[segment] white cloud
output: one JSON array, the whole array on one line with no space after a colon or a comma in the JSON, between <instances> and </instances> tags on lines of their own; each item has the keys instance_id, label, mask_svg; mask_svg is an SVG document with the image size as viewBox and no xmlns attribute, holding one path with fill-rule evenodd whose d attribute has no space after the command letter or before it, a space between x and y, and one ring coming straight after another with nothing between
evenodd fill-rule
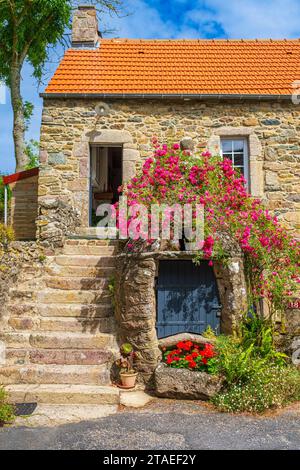
<instances>
[{"instance_id":1,"label":"white cloud","mask_svg":"<svg viewBox=\"0 0 300 470\"><path fill-rule=\"evenodd\" d=\"M161 16L158 10L148 5L146 1L140 0L130 0L126 2L126 11L128 12L128 16L117 18L113 16L106 15L103 19L103 24L99 26L101 31L106 30L114 29L114 36L133 38L151 38L155 37L160 38L169 38L172 34L172 29L174 26L172 22Z\"/></svg>"},{"instance_id":2,"label":"white cloud","mask_svg":"<svg viewBox=\"0 0 300 470\"><path fill-rule=\"evenodd\" d=\"M114 30L112 35L124 38L154 38L158 39L179 38L192 38L199 37L199 33L198 28L185 22L186 0L175 0L182 9L182 14L177 18L165 16L159 10L159 4L156 8L152 6L145 0L129 0L126 3L126 10L129 14L120 18L107 15L102 19L102 26L100 23L100 30L104 30L108 31L112 29Z\"/></svg>"},{"instance_id":3,"label":"white cloud","mask_svg":"<svg viewBox=\"0 0 300 470\"><path fill-rule=\"evenodd\" d=\"M220 0L210 0L205 2L199 1L197 7L187 12L186 19L193 17L200 25L209 18L211 22L217 22L223 29L229 38L292 38L300 36L300 27L299 23L300 11L300 0L232 0L228 1ZM209 8L209 12L205 14L204 19L202 10L204 5Z\"/></svg>"},{"instance_id":4,"label":"white cloud","mask_svg":"<svg viewBox=\"0 0 300 470\"><path fill-rule=\"evenodd\" d=\"M121 18L108 17L104 19L106 29L114 28L116 31L114 35L121 37L138 38L192 38L210 36L220 36L220 30L225 32L224 36L231 38L291 38L300 36L300 0L201 0L190 2L183 0L173 0L177 5L177 9L181 10L177 18L171 16L164 16L159 9L159 1L156 7L145 0L128 0L126 6L129 16Z\"/></svg>"}]
</instances>

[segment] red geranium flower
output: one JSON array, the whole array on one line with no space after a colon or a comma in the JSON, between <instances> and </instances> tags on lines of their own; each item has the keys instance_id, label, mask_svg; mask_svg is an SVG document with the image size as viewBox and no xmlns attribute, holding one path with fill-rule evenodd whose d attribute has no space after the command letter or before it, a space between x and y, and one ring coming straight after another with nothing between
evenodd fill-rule
<instances>
[{"instance_id":1,"label":"red geranium flower","mask_svg":"<svg viewBox=\"0 0 300 470\"><path fill-rule=\"evenodd\" d=\"M188 351L193 347L193 343L190 341L184 341L186 342L181 342L177 343L177 348L187 351Z\"/></svg>"},{"instance_id":2,"label":"red geranium flower","mask_svg":"<svg viewBox=\"0 0 300 470\"><path fill-rule=\"evenodd\" d=\"M187 355L185 358L185 360L190 361L188 362L193 361L193 356L191 355Z\"/></svg>"},{"instance_id":3,"label":"red geranium flower","mask_svg":"<svg viewBox=\"0 0 300 470\"><path fill-rule=\"evenodd\" d=\"M197 365L195 361L190 361L189 364L190 369L191 368L195 368Z\"/></svg>"}]
</instances>

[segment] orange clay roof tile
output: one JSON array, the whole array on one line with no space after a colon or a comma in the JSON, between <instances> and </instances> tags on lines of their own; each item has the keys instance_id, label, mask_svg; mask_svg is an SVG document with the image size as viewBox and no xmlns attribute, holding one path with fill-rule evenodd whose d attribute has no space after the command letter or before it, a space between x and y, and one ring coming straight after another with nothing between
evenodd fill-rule
<instances>
[{"instance_id":1,"label":"orange clay roof tile","mask_svg":"<svg viewBox=\"0 0 300 470\"><path fill-rule=\"evenodd\" d=\"M70 93L83 94L228 94L269 95L289 95L293 92L292 85L295 80L300 80L300 40L142 40L120 39L101 39L100 47L95 50L71 49L67 51L46 90L48 94L66 94Z\"/></svg>"}]
</instances>

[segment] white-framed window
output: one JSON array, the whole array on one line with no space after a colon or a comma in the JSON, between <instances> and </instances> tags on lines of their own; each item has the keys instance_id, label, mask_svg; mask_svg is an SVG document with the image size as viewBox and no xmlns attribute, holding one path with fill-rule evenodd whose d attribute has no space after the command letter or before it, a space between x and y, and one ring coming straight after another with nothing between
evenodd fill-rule
<instances>
[{"instance_id":1,"label":"white-framed window","mask_svg":"<svg viewBox=\"0 0 300 470\"><path fill-rule=\"evenodd\" d=\"M249 151L248 138L238 137L222 138L221 136L221 150L223 158L226 158L231 160L234 168L240 170L246 180L248 189L250 187L249 172Z\"/></svg>"}]
</instances>

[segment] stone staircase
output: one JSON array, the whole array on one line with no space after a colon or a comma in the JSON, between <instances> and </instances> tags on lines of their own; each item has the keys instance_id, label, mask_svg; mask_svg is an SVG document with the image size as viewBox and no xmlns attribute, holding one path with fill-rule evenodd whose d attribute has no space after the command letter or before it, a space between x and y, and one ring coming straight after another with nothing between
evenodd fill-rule
<instances>
[{"instance_id":1,"label":"stone staircase","mask_svg":"<svg viewBox=\"0 0 300 470\"><path fill-rule=\"evenodd\" d=\"M35 279L33 272L27 281L11 289L8 308L7 325L0 335L0 339L6 343L6 364L0 368L0 384L5 385L13 402L35 402L51 404L119 404L119 390L111 386L110 369L118 351L115 336L115 327L110 294L108 287L110 278L114 272L116 245L100 240L68 239L60 255L46 257L44 274L41 278Z\"/></svg>"}]
</instances>

